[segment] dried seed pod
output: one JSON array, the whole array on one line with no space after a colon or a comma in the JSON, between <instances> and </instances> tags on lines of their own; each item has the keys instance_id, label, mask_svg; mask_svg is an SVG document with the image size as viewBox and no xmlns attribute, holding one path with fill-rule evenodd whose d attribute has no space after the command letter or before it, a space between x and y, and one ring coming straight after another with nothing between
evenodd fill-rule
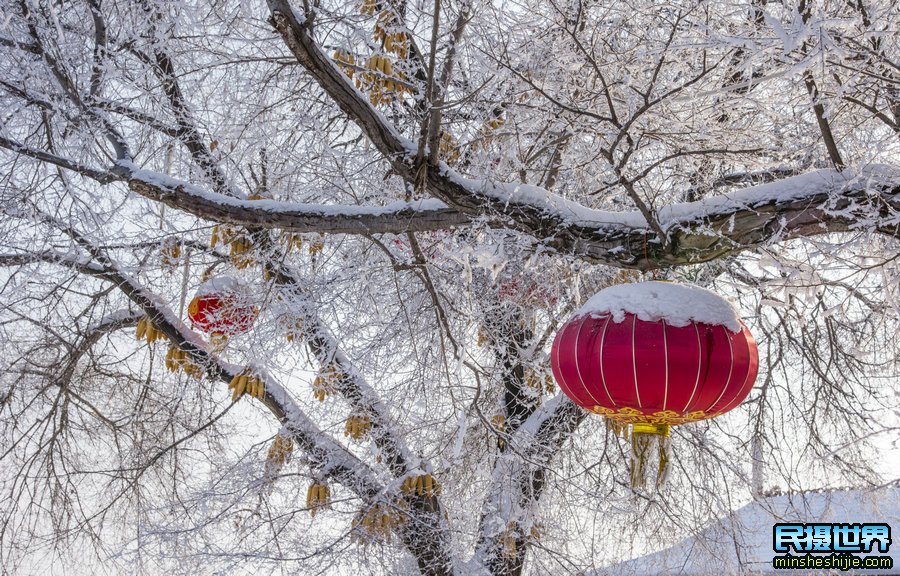
<instances>
[{"instance_id":1,"label":"dried seed pod","mask_svg":"<svg viewBox=\"0 0 900 576\"><path fill-rule=\"evenodd\" d=\"M352 79L356 70L354 69L355 61L355 57L349 52L340 49L335 51L333 58L338 64L339 68L350 78ZM341 65L343 62L344 66Z\"/></svg>"},{"instance_id":2,"label":"dried seed pod","mask_svg":"<svg viewBox=\"0 0 900 576\"><path fill-rule=\"evenodd\" d=\"M324 248L324 242L318 241L315 242L311 242L308 247L308 251L311 255L320 253Z\"/></svg>"},{"instance_id":3,"label":"dried seed pod","mask_svg":"<svg viewBox=\"0 0 900 576\"><path fill-rule=\"evenodd\" d=\"M441 133L439 147L439 155L446 163L451 165L455 163L459 160L461 154L460 153L459 145L455 138L447 131L442 131Z\"/></svg>"},{"instance_id":4,"label":"dried seed pod","mask_svg":"<svg viewBox=\"0 0 900 576\"><path fill-rule=\"evenodd\" d=\"M501 552L504 557L509 560L515 559L517 556L517 548L515 526L515 522L509 522L503 534L500 539L501 548Z\"/></svg>"},{"instance_id":5,"label":"dried seed pod","mask_svg":"<svg viewBox=\"0 0 900 576\"><path fill-rule=\"evenodd\" d=\"M338 385L341 379L342 375L339 369L333 365L328 365L322 369L315 379L312 385L314 396L320 401L324 401L327 396L334 394L338 391Z\"/></svg>"},{"instance_id":6,"label":"dried seed pod","mask_svg":"<svg viewBox=\"0 0 900 576\"><path fill-rule=\"evenodd\" d=\"M136 333L135 335L137 340L143 340L146 334L147 327L148 321L146 317L143 317L137 322Z\"/></svg>"},{"instance_id":7,"label":"dried seed pod","mask_svg":"<svg viewBox=\"0 0 900 576\"><path fill-rule=\"evenodd\" d=\"M503 449L506 442L504 437L506 430L506 417L501 414L491 416L491 425L495 428L499 435L498 434L497 442L498 448Z\"/></svg>"},{"instance_id":8,"label":"dried seed pod","mask_svg":"<svg viewBox=\"0 0 900 576\"><path fill-rule=\"evenodd\" d=\"M476 336L476 342L477 346L482 347L490 341L490 335L487 329L481 324L478 329Z\"/></svg>"},{"instance_id":9,"label":"dried seed pod","mask_svg":"<svg viewBox=\"0 0 900 576\"><path fill-rule=\"evenodd\" d=\"M307 493L307 507L309 508L311 516L315 517L316 513L322 510L330 509L330 491L327 485L323 483L313 482L309 487Z\"/></svg>"},{"instance_id":10,"label":"dried seed pod","mask_svg":"<svg viewBox=\"0 0 900 576\"><path fill-rule=\"evenodd\" d=\"M377 0L364 0L360 8L360 12L365 15L374 15L376 11L380 8Z\"/></svg>"},{"instance_id":11,"label":"dried seed pod","mask_svg":"<svg viewBox=\"0 0 900 576\"><path fill-rule=\"evenodd\" d=\"M296 339L301 341L305 336L303 329L303 319L297 318L288 328L286 335L287 342L292 342Z\"/></svg>"},{"instance_id":12,"label":"dried seed pod","mask_svg":"<svg viewBox=\"0 0 900 576\"><path fill-rule=\"evenodd\" d=\"M161 263L165 266L174 267L178 265L182 254L182 247L181 242L174 238L168 238L163 243L160 250L161 252Z\"/></svg>"},{"instance_id":13,"label":"dried seed pod","mask_svg":"<svg viewBox=\"0 0 900 576\"><path fill-rule=\"evenodd\" d=\"M242 396L247 393L256 398L263 399L265 394L265 385L264 380L257 375L249 367L234 375L229 384L229 389L233 389L232 401L236 401Z\"/></svg>"},{"instance_id":14,"label":"dried seed pod","mask_svg":"<svg viewBox=\"0 0 900 576\"><path fill-rule=\"evenodd\" d=\"M370 417L365 414L352 414L346 419L344 435L358 441L364 439L372 428L372 423Z\"/></svg>"}]
</instances>

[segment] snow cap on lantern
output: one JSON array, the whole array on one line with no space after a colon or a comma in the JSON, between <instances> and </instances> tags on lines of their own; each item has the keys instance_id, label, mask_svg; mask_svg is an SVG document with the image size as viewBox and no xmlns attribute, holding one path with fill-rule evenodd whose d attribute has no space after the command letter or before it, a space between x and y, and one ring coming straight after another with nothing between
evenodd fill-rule
<instances>
[{"instance_id":1,"label":"snow cap on lantern","mask_svg":"<svg viewBox=\"0 0 900 576\"><path fill-rule=\"evenodd\" d=\"M714 293L700 287L653 281L611 286L594 295L557 333L551 353L553 373L561 388L576 404L606 417L612 428L618 431L631 425L634 455L632 466L632 485L644 484L646 462L651 445L656 442L661 460L656 482L661 483L667 472L669 427L717 416L734 408L750 393L758 371L758 356L755 342L730 303Z\"/></svg>"},{"instance_id":2,"label":"snow cap on lantern","mask_svg":"<svg viewBox=\"0 0 900 576\"><path fill-rule=\"evenodd\" d=\"M221 338L247 332L256 320L258 309L250 302L241 285L236 279L228 276L218 276L205 281L198 289L188 308L188 315L194 327L202 331Z\"/></svg>"}]
</instances>

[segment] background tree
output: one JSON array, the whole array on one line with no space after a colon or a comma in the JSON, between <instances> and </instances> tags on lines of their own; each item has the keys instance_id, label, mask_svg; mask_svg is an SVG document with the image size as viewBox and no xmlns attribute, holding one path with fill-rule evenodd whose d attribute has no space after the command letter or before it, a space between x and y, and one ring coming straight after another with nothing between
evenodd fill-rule
<instances>
[{"instance_id":1,"label":"background tree","mask_svg":"<svg viewBox=\"0 0 900 576\"><path fill-rule=\"evenodd\" d=\"M55 564L97 573L313 573L534 574L579 572L667 542L767 490L878 485L894 480L878 458L897 438L900 199L897 8L889 1L771 3L525 2L205 2L4 0L0 34L2 311L3 369L0 382L2 565L7 573ZM626 444L555 392L546 355L555 329L593 292L611 283L666 277L708 286L735 299L760 343L762 373L750 400L728 417L679 429L674 473L665 492L634 492L625 481ZM261 313L251 332L212 344L186 324L187 302L204 279L224 273L244 283ZM252 374L263 386L232 402L237 377Z\"/></svg>"}]
</instances>

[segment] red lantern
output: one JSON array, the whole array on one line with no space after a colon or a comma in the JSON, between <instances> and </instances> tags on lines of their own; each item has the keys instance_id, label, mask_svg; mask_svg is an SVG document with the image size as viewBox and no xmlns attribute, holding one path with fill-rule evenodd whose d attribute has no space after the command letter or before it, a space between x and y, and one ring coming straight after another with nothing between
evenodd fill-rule
<instances>
[{"instance_id":1,"label":"red lantern","mask_svg":"<svg viewBox=\"0 0 900 576\"><path fill-rule=\"evenodd\" d=\"M720 415L739 405L750 392L758 372L758 353L754 339L726 300L702 288L661 282L646 282L613 286L598 293L559 330L553 343L551 358L553 373L562 390L577 404L607 418L613 429L619 430L631 425L634 456L632 467L632 484L638 486L644 483L646 456L654 438L660 447L660 465L657 482L663 482L667 471L669 427Z\"/></svg>"},{"instance_id":2,"label":"red lantern","mask_svg":"<svg viewBox=\"0 0 900 576\"><path fill-rule=\"evenodd\" d=\"M224 276L212 278L201 285L188 307L188 315L194 327L216 338L223 338L246 332L252 328L258 314L258 308L248 302L237 281L231 277Z\"/></svg>"}]
</instances>

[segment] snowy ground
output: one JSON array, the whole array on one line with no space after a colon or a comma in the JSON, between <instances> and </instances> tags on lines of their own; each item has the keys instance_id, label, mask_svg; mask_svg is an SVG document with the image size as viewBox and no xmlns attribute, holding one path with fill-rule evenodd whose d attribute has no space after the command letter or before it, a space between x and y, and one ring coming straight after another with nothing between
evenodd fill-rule
<instances>
[{"instance_id":1,"label":"snowy ground","mask_svg":"<svg viewBox=\"0 0 900 576\"><path fill-rule=\"evenodd\" d=\"M742 507L733 514L705 528L696 536L688 538L665 550L608 567L593 574L593 576L629 576L680 575L685 576L747 574L773 574L798 573L772 569L773 524L780 522L874 522L890 524L893 542L889 554L894 559L894 569L880 572L884 574L900 574L900 485L870 490L855 490L799 493L769 497ZM824 569L808 572L814 574L847 574L878 573L874 571L829 572Z\"/></svg>"}]
</instances>

